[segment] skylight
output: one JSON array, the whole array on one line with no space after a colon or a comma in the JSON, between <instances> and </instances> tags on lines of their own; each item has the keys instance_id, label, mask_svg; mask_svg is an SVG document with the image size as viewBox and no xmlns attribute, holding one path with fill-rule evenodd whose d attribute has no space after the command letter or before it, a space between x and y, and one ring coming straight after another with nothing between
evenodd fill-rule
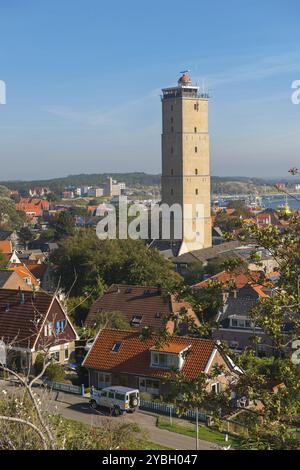
<instances>
[{"instance_id":1,"label":"skylight","mask_svg":"<svg viewBox=\"0 0 300 470\"><path fill-rule=\"evenodd\" d=\"M119 351L121 347L121 343L114 343L114 345L113 345L111 350L113 351L111 352L119 352Z\"/></svg>"},{"instance_id":2,"label":"skylight","mask_svg":"<svg viewBox=\"0 0 300 470\"><path fill-rule=\"evenodd\" d=\"M131 324L134 326L138 326L140 325L142 321L143 315L135 315L132 317Z\"/></svg>"}]
</instances>

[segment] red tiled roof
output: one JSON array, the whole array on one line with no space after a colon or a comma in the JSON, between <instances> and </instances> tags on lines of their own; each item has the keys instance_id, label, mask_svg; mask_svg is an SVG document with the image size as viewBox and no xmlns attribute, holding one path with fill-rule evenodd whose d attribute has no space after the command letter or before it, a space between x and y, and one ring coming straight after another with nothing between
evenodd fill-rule
<instances>
[{"instance_id":1,"label":"red tiled roof","mask_svg":"<svg viewBox=\"0 0 300 470\"><path fill-rule=\"evenodd\" d=\"M150 367L151 357L151 350L160 337L154 336L150 339L141 341L139 332L126 331L120 330L104 329L98 335L92 347L83 364L85 367L105 371L110 371L114 373L127 373L140 375L144 375L150 377L164 377L168 370L161 368ZM211 340L196 338L173 336L170 341L173 347L177 347L181 349L185 349L191 346L191 352L186 356L182 370L186 377L190 379L197 377L200 373L204 371L216 346L215 342ZM112 348L115 343L122 343L119 352L113 352Z\"/></svg>"},{"instance_id":2,"label":"red tiled roof","mask_svg":"<svg viewBox=\"0 0 300 470\"><path fill-rule=\"evenodd\" d=\"M42 215L44 210L48 211L50 207L49 201L36 198L21 198L19 202L14 206L16 206L16 210L24 211L28 214L35 214L35 216L40 216Z\"/></svg>"},{"instance_id":3,"label":"red tiled roof","mask_svg":"<svg viewBox=\"0 0 300 470\"><path fill-rule=\"evenodd\" d=\"M50 307L53 297L43 292L37 292L33 302L33 292L23 291L24 299L24 303L21 302L21 294L19 290L0 289L0 337L5 343L13 341L19 346L32 348L37 336L37 327L41 325Z\"/></svg>"},{"instance_id":4,"label":"red tiled roof","mask_svg":"<svg viewBox=\"0 0 300 470\"><path fill-rule=\"evenodd\" d=\"M30 278L31 280L31 284L37 286L40 284L38 280L27 267L23 264L11 264L9 269L13 270L13 271L17 272L18 275L24 279Z\"/></svg>"},{"instance_id":5,"label":"red tiled roof","mask_svg":"<svg viewBox=\"0 0 300 470\"><path fill-rule=\"evenodd\" d=\"M225 271L222 271L207 279L194 285L194 287L207 287L210 280L215 280L220 282L226 285L231 282L234 282L237 289L241 289L242 288L249 283L258 280L260 276L260 271L252 271L251 274L245 273L244 272L238 273L229 272Z\"/></svg>"},{"instance_id":6,"label":"red tiled roof","mask_svg":"<svg viewBox=\"0 0 300 470\"><path fill-rule=\"evenodd\" d=\"M155 287L149 287L129 285L112 285L106 293L95 301L89 312L85 323L92 326L96 314L100 312L110 312L117 311L122 313L130 324L134 315L142 315L142 320L139 326L140 329L146 326L150 326L157 330L165 327L164 321L164 317L172 313L172 306L170 296L166 296L166 290Z\"/></svg>"},{"instance_id":7,"label":"red tiled roof","mask_svg":"<svg viewBox=\"0 0 300 470\"><path fill-rule=\"evenodd\" d=\"M1 251L6 254L11 253L12 251L12 245L10 240L0 240L0 251Z\"/></svg>"}]
</instances>

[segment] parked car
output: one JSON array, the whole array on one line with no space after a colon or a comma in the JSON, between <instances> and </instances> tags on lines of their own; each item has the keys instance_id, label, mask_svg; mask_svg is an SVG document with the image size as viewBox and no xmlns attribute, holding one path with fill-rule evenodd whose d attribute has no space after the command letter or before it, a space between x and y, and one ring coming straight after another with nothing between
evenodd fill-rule
<instances>
[{"instance_id":1,"label":"parked car","mask_svg":"<svg viewBox=\"0 0 300 470\"><path fill-rule=\"evenodd\" d=\"M112 411L115 416L119 416L125 412L134 412L140 404L140 397L139 390L126 387L122 386L112 386L110 387L104 388L101 390L91 389L91 393L90 404L92 408L103 407L108 408Z\"/></svg>"}]
</instances>

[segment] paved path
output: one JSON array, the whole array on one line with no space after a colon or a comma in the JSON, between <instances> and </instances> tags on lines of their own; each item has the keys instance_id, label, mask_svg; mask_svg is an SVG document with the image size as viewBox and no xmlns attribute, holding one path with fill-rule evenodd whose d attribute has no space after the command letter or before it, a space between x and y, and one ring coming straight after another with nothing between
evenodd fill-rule
<instances>
[{"instance_id":1,"label":"paved path","mask_svg":"<svg viewBox=\"0 0 300 470\"><path fill-rule=\"evenodd\" d=\"M157 428L156 423L157 415L139 410L132 414L125 414L119 417L111 417L103 411L95 411L89 405L88 398L72 395L67 393L59 392L58 397L56 390L50 393L51 399L49 408L53 413L61 415L66 418L78 421L89 425L100 426L106 421L114 423L119 422L135 423L139 425L142 430L146 433L146 438L153 442L169 448L180 450L196 450L196 443L195 439L190 437ZM199 450L212 450L218 447L214 444L203 440L199 440L198 447ZM6 382L0 381L0 389L4 386L8 391L14 389L14 386Z\"/></svg>"}]
</instances>

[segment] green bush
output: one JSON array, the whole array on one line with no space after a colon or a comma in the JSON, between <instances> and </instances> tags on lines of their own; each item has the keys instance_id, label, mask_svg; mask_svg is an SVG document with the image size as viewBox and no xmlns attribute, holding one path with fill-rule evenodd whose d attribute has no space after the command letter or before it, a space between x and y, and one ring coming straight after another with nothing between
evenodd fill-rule
<instances>
[{"instance_id":1,"label":"green bush","mask_svg":"<svg viewBox=\"0 0 300 470\"><path fill-rule=\"evenodd\" d=\"M49 366L48 367L45 374L50 381L55 382L61 382L64 380L65 374L64 368L61 364L57 363L54 363Z\"/></svg>"},{"instance_id":2,"label":"green bush","mask_svg":"<svg viewBox=\"0 0 300 470\"><path fill-rule=\"evenodd\" d=\"M140 399L147 401L153 401L152 395L149 393L145 392L141 392L140 395Z\"/></svg>"}]
</instances>

